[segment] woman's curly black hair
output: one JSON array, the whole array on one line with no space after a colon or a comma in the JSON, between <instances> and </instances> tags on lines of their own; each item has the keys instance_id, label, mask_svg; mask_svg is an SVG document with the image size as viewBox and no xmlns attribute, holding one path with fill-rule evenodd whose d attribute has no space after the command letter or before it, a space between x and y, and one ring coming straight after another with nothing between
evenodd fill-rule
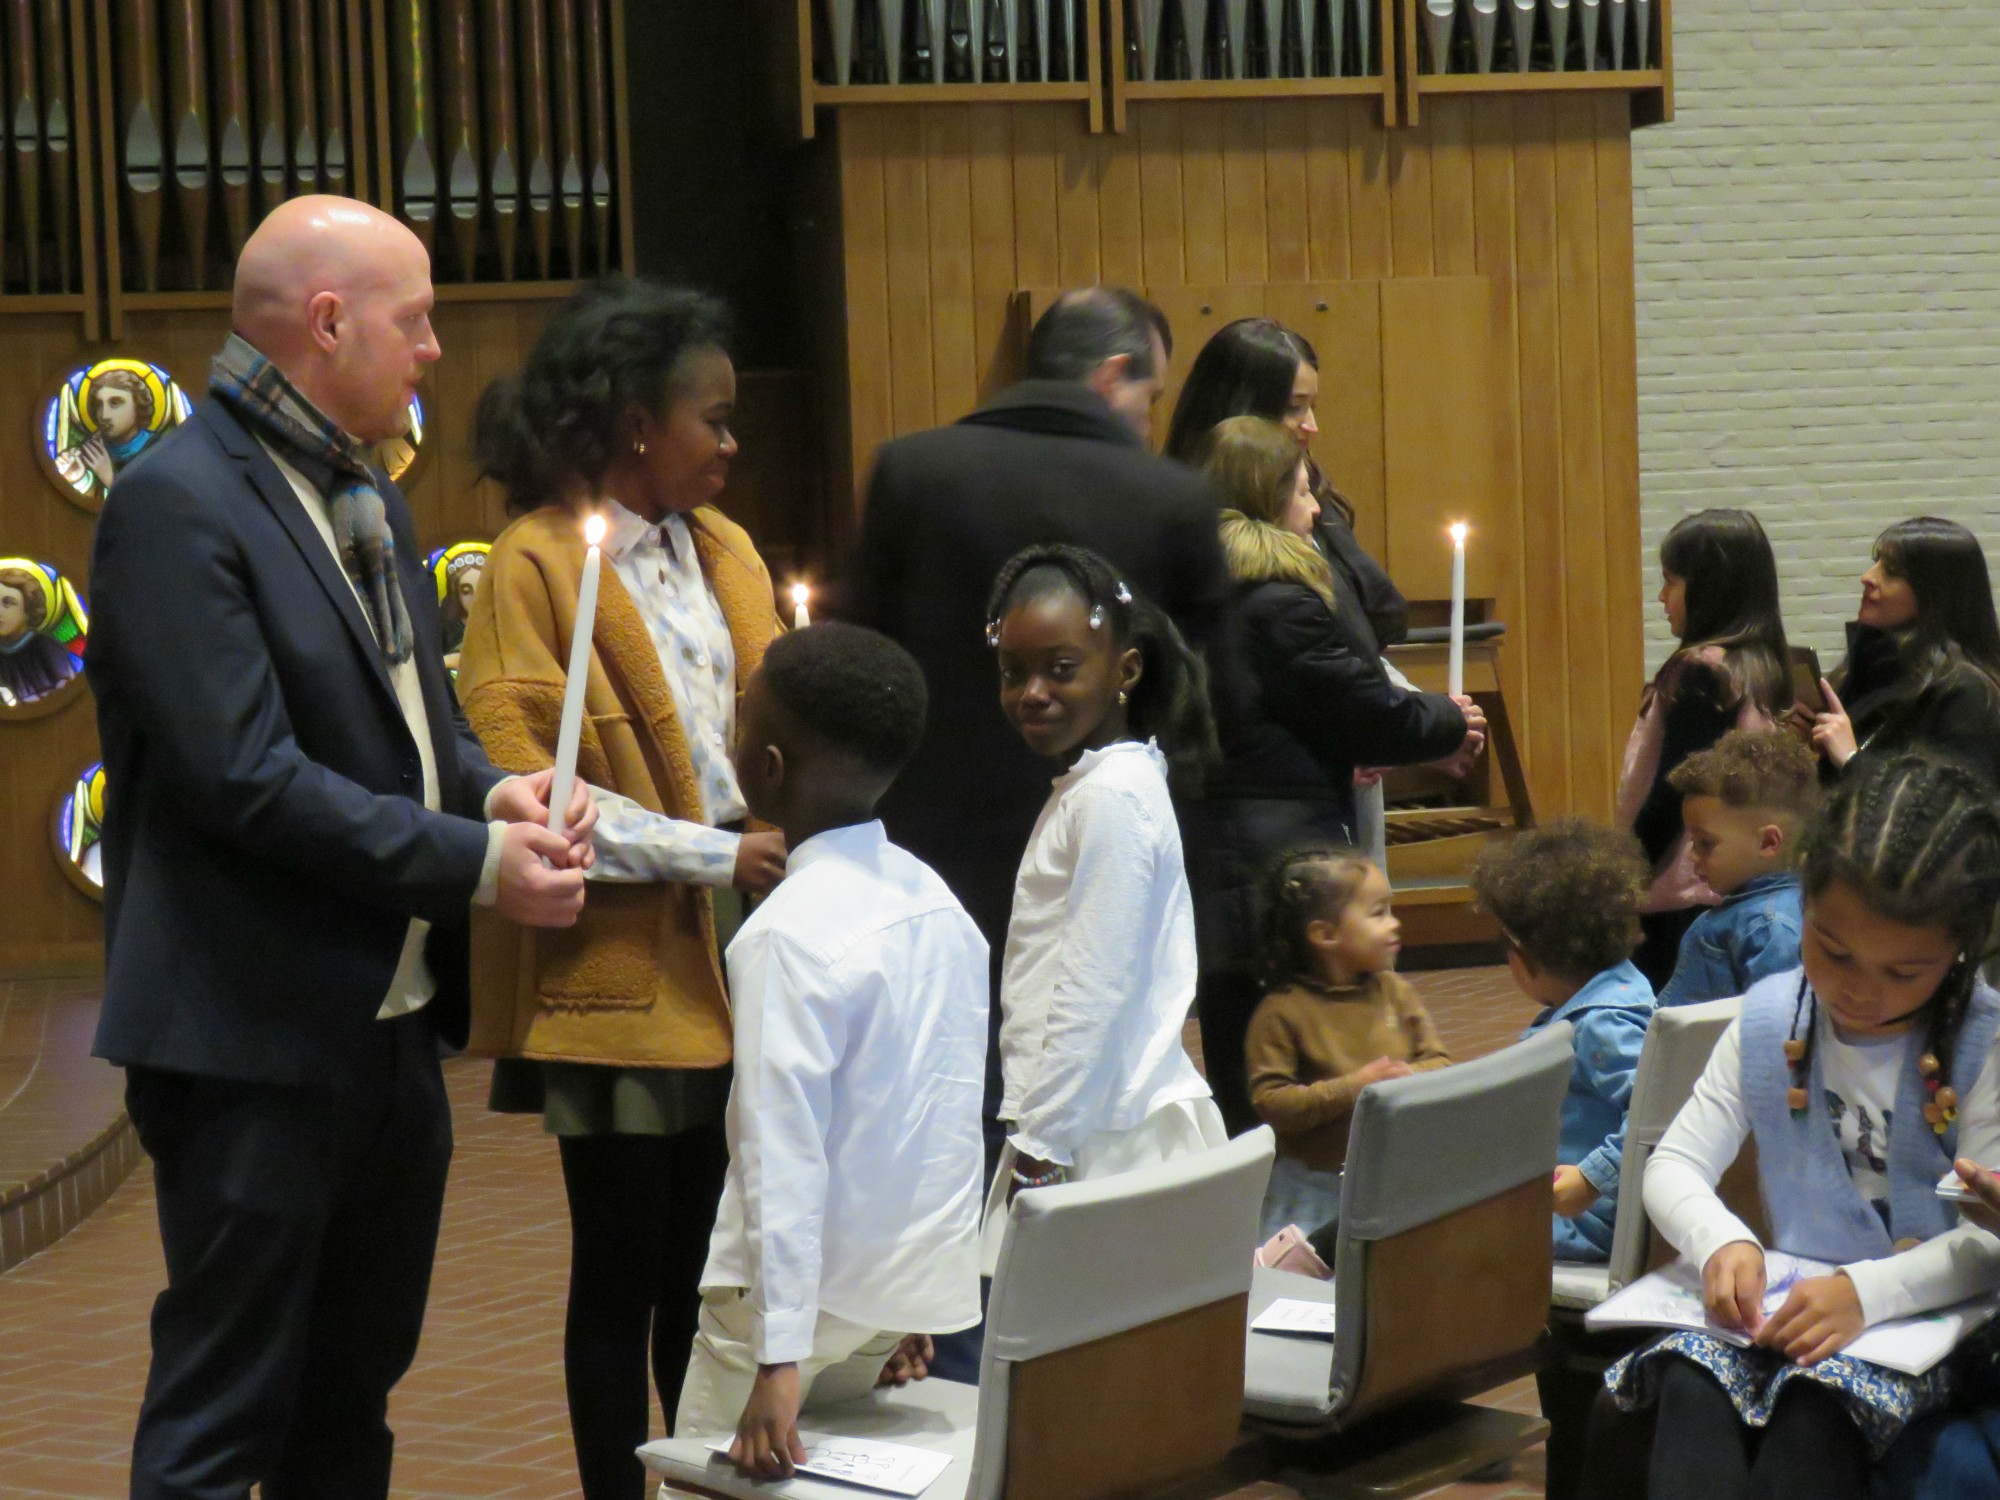
<instances>
[{"instance_id":1,"label":"woman's curly black hair","mask_svg":"<svg viewBox=\"0 0 2000 1500\"><path fill-rule=\"evenodd\" d=\"M1471 880L1479 905L1498 922L1508 943L1536 969L1579 983L1626 960L1638 942L1638 907L1647 883L1647 866L1637 840L1630 833L1567 817L1517 834L1481 853Z\"/></svg>"},{"instance_id":2,"label":"woman's curly black hair","mask_svg":"<svg viewBox=\"0 0 2000 1500\"><path fill-rule=\"evenodd\" d=\"M506 492L509 512L520 514L557 501L579 484L594 486L632 439L630 424L634 409L657 416L673 398L688 355L704 350L728 350L731 323L723 303L702 292L613 275L583 287L555 310L521 370L491 382L482 395L475 415L473 449L482 477L494 479Z\"/></svg>"},{"instance_id":3,"label":"woman's curly black hair","mask_svg":"<svg viewBox=\"0 0 2000 1500\"><path fill-rule=\"evenodd\" d=\"M988 603L989 638L997 642L997 623L1013 606L1064 588L1077 594L1092 611L1103 610L1115 649L1138 648L1143 669L1128 706L1128 725L1137 736L1155 738L1167 760L1172 790L1179 796L1198 795L1207 772L1221 759L1207 693L1205 665L1163 611L1125 584L1107 561L1096 553L1069 545L1042 545L1025 549L1006 561L998 574Z\"/></svg>"}]
</instances>

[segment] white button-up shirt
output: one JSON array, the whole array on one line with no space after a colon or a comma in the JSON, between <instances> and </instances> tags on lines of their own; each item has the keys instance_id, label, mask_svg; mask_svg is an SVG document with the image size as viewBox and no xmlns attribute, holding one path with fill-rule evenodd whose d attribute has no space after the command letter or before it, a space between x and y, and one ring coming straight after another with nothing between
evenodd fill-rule
<instances>
[{"instance_id":1,"label":"white button-up shirt","mask_svg":"<svg viewBox=\"0 0 2000 1500\"><path fill-rule=\"evenodd\" d=\"M1128 1130L1165 1105L1210 1095L1182 1044L1182 1030L1194 997L1197 968L1193 909L1163 755L1153 743L1122 741L1084 755L1060 778L1039 816L1018 873L1003 963L1001 1044L1004 1092L999 1116L1016 1124L1012 1140L1018 1151L1053 1163L1072 1164L1077 1147L1094 1134Z\"/></svg>"},{"instance_id":2,"label":"white button-up shirt","mask_svg":"<svg viewBox=\"0 0 2000 1500\"><path fill-rule=\"evenodd\" d=\"M700 822L670 818L601 788L592 788L601 812L594 839L597 858L589 878L609 882L675 881L724 886L733 879L740 836L714 826L742 820L746 813L732 763L736 712L735 653L727 622L703 572L686 517L673 513L655 526L612 500L606 502L605 554L648 629L676 705L702 802Z\"/></svg>"},{"instance_id":3,"label":"white button-up shirt","mask_svg":"<svg viewBox=\"0 0 2000 1500\"><path fill-rule=\"evenodd\" d=\"M702 1288L746 1288L752 1313L754 1357L762 1364L802 1360L810 1354L819 1311L883 1332L955 1332L980 1318L978 1232L983 1166L981 1112L988 1009L987 946L943 880L870 823L821 832L790 852L785 879L743 925L727 953L735 1032L735 1077L726 1118L731 1160Z\"/></svg>"}]
</instances>

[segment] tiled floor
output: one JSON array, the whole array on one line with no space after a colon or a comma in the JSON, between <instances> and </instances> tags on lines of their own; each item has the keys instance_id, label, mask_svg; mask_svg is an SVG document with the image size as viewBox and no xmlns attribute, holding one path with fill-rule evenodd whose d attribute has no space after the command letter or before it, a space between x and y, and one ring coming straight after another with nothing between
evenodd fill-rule
<instances>
[{"instance_id":1,"label":"tiled floor","mask_svg":"<svg viewBox=\"0 0 2000 1500\"><path fill-rule=\"evenodd\" d=\"M408 1500L565 1500L575 1494L560 1368L561 1315L567 1266L566 1230L555 1152L534 1122L483 1110L487 1066L466 1061L447 1067L458 1140L425 1336L416 1367L397 1393L391 1417L399 1436L395 1494ZM0 1490L21 1500L114 1500L126 1493L125 1451L146 1365L148 1307L163 1275L154 1224L151 1173L142 1166L108 1204L58 1245L0 1278ZM1498 970L1415 975L1456 1055L1474 1056L1513 1037L1531 1012ZM1537 1449L1524 1456L1508 1484L1458 1485L1439 1493L1460 1500L1539 1496L1542 1459ZM1294 1490L1258 1483L1229 1500L1295 1500ZM1494 1396L1512 1409L1534 1411L1532 1387L1524 1383Z\"/></svg>"}]
</instances>

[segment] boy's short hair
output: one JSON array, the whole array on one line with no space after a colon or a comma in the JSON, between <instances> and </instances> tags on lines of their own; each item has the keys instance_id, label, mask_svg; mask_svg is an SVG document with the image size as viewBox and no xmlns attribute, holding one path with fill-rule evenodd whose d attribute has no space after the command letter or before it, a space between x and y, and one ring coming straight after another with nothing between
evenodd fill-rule
<instances>
[{"instance_id":1,"label":"boy's short hair","mask_svg":"<svg viewBox=\"0 0 2000 1500\"><path fill-rule=\"evenodd\" d=\"M1632 834L1568 817L1519 833L1481 853L1471 879L1480 906L1498 921L1506 938L1535 968L1567 978L1584 979L1627 960L1638 941L1637 909L1647 884L1647 867L1640 848Z\"/></svg>"},{"instance_id":2,"label":"boy's short hair","mask_svg":"<svg viewBox=\"0 0 2000 1500\"><path fill-rule=\"evenodd\" d=\"M836 621L819 623L781 636L767 650L759 673L769 693L797 725L830 746L856 756L870 768L894 775L916 751L926 727L927 691L921 668L910 654L886 636L865 627Z\"/></svg>"},{"instance_id":3,"label":"boy's short hair","mask_svg":"<svg viewBox=\"0 0 2000 1500\"><path fill-rule=\"evenodd\" d=\"M1708 750L1689 756L1668 777L1669 785L1683 796L1713 796L1730 808L1769 810L1807 820L1814 812L1818 798L1818 757L1793 733L1780 729L1731 731Z\"/></svg>"}]
</instances>

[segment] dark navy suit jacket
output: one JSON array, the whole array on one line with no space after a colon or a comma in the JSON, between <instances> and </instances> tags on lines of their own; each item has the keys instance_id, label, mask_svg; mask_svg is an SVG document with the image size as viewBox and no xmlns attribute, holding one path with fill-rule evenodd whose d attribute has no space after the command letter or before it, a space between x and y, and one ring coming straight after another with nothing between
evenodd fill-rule
<instances>
[{"instance_id":1,"label":"dark navy suit jacket","mask_svg":"<svg viewBox=\"0 0 2000 1500\"><path fill-rule=\"evenodd\" d=\"M119 1064L289 1085L337 1080L367 1042L414 916L433 922L428 952L439 989L428 1010L446 1038L462 1043L467 1009L467 914L487 850L483 802L500 778L459 713L442 664L437 604L401 494L380 473L431 731L443 812L424 808L419 755L372 634L340 566L277 465L228 408L212 399L117 480L99 521L92 566L93 629L87 661L106 766L104 856L108 979L95 1053Z\"/></svg>"}]
</instances>

